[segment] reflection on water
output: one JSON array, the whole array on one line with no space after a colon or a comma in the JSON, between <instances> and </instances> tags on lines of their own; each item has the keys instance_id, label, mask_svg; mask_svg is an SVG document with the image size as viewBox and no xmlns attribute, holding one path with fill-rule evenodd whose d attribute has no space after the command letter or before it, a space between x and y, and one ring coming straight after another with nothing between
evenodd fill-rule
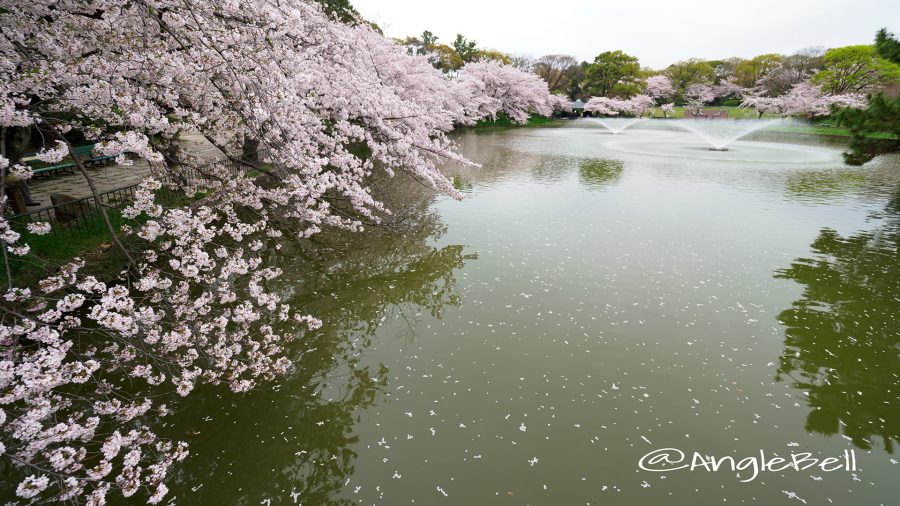
<instances>
[{"instance_id":1,"label":"reflection on water","mask_svg":"<svg viewBox=\"0 0 900 506\"><path fill-rule=\"evenodd\" d=\"M779 320L786 326L785 349L780 359L777 379L787 379L806 396L810 411L806 425L808 431L829 435L842 434L850 438L857 447L868 449L879 442L891 454L900 436L900 419L896 403L900 392L900 376L898 370L900 351L900 213L900 192L887 208L887 221L874 229L845 237L830 229L824 229L812 244L813 258L799 258L788 268L778 272L777 277L794 280L804 286L803 297L779 315Z\"/></svg>"},{"instance_id":2,"label":"reflection on water","mask_svg":"<svg viewBox=\"0 0 900 506\"><path fill-rule=\"evenodd\" d=\"M895 498L897 468L888 453L898 438L897 387L900 201L884 206L900 183L900 158L857 170L820 162L781 164L650 156L608 148L608 137L586 127L460 133L456 140L464 154L484 167L445 167L465 201L434 197L414 184L377 180L377 194L393 212L388 221L361 234L328 232L275 253L267 260L286 271L279 288L295 306L324 320L325 326L293 347L295 372L271 389L240 396L210 388L169 422L173 435L191 440L191 455L172 489L184 504L624 504L791 504L787 491L811 504L888 504ZM857 452L861 473L766 473L754 482L740 483L731 472L643 473L636 466L639 457L654 449L672 447L709 454L739 456L807 451L817 456L837 455L854 445L873 449ZM647 147L668 133L627 130L620 139L642 136Z\"/></svg>"},{"instance_id":3,"label":"reflection on water","mask_svg":"<svg viewBox=\"0 0 900 506\"><path fill-rule=\"evenodd\" d=\"M804 199L812 201L826 202L834 197L850 194L860 189L866 181L866 169L844 168L846 169L799 171L788 176L786 186L786 190L789 196L798 199Z\"/></svg>"},{"instance_id":4,"label":"reflection on water","mask_svg":"<svg viewBox=\"0 0 900 506\"><path fill-rule=\"evenodd\" d=\"M579 176L582 183L585 187L592 190L601 189L606 186L615 182L621 177L624 165L621 161L612 159L588 159L580 161L579 166Z\"/></svg>"},{"instance_id":5,"label":"reflection on water","mask_svg":"<svg viewBox=\"0 0 900 506\"><path fill-rule=\"evenodd\" d=\"M469 194L472 192L473 186L471 182L465 179L459 175L453 175L452 178L452 183L454 188L464 194Z\"/></svg>"},{"instance_id":6,"label":"reflection on water","mask_svg":"<svg viewBox=\"0 0 900 506\"><path fill-rule=\"evenodd\" d=\"M554 156L548 156L540 154L534 154L518 161L517 165L524 167L529 169L533 179L545 184L551 184L559 182L565 179L571 172L578 162L578 160L570 157Z\"/></svg>"},{"instance_id":7,"label":"reflection on water","mask_svg":"<svg viewBox=\"0 0 900 506\"><path fill-rule=\"evenodd\" d=\"M475 257L459 245L435 247L430 244L446 230L437 214L428 209L433 199L426 193L405 184L384 186L379 196L396 210L389 222L360 234L329 231L281 253L275 258L286 271L282 281L293 305L323 320L322 328L294 346L294 371L270 391L259 391L237 398L208 389L207 401L225 395L229 402L200 402L181 411L173 421L176 428L192 427L187 433L192 439L190 464L179 479L182 489L175 492L195 504L259 504L259 500L296 504L354 504L336 496L356 470L358 436L355 427L366 410L388 399L389 369L384 364L362 365L360 358L372 344L376 329L387 318L405 318L411 327L422 312L440 320L445 307L460 305L454 273ZM396 200L403 196L402 207Z\"/></svg>"}]
</instances>

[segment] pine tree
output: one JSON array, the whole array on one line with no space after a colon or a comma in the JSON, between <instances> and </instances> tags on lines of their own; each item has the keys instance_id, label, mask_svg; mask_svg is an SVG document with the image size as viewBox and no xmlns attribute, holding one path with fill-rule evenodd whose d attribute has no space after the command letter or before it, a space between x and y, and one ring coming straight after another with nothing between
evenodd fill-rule
<instances>
[{"instance_id":1,"label":"pine tree","mask_svg":"<svg viewBox=\"0 0 900 506\"><path fill-rule=\"evenodd\" d=\"M886 97L881 92L871 97L868 109L844 109L836 112L840 115L840 120L850 130L852 137L850 151L844 154L845 161L852 165L861 165L882 154L900 151L900 97ZM876 33L875 45L878 55L895 63L900 63L900 43L894 34L883 28ZM873 137L873 134L885 134L891 134L889 138Z\"/></svg>"},{"instance_id":2,"label":"pine tree","mask_svg":"<svg viewBox=\"0 0 900 506\"><path fill-rule=\"evenodd\" d=\"M868 108L863 110L847 108L840 111L841 120L851 132L852 138L850 146L850 152L844 153L845 161L851 165L861 165L882 154L900 151L900 97L891 98L879 93L872 97ZM876 138L871 135L889 133L891 138Z\"/></svg>"},{"instance_id":3,"label":"pine tree","mask_svg":"<svg viewBox=\"0 0 900 506\"><path fill-rule=\"evenodd\" d=\"M900 41L898 41L893 33L888 32L886 28L883 28L877 32L875 45L878 53L881 57L896 63L900 64Z\"/></svg>"}]
</instances>

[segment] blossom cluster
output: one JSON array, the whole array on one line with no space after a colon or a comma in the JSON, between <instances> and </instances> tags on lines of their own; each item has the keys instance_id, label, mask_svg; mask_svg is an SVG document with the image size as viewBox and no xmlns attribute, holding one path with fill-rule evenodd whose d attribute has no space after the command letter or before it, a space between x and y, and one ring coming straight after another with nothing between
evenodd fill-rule
<instances>
[{"instance_id":1,"label":"blossom cluster","mask_svg":"<svg viewBox=\"0 0 900 506\"><path fill-rule=\"evenodd\" d=\"M51 163L72 153L58 135L77 129L103 153L148 161L152 169L122 216L133 222L123 230L132 260L116 279L98 279L86 272L84 260L74 259L30 287L8 278L0 316L0 453L22 472L15 494L26 500L68 500L102 505L113 491L128 497L142 492L150 504L162 501L167 493L166 478L172 466L189 454L185 442L163 440L153 426L171 411L163 400L187 396L201 385L221 385L241 393L290 370L289 345L321 326L321 321L288 303L279 285L278 250L287 239L308 237L328 226L354 230L388 212L367 186L374 171L405 172L418 181L450 196L461 197L438 167L447 160L466 163L446 134L455 126L504 113L517 122L566 106L538 77L495 62L471 62L454 78L446 78L423 57L413 56L366 25L348 26L331 19L311 0L286 1L68 0L29 2L0 1L0 127L38 128L54 143L37 156ZM204 165L177 152L180 133L199 133L226 154L241 146L258 145L262 156L235 175L226 164ZM29 255L28 237L51 232L48 222L19 227L0 217L0 246L13 255ZM0 156L0 170L28 179L28 168ZM168 207L159 198L163 188L184 195L190 203Z\"/></svg>"},{"instance_id":2,"label":"blossom cluster","mask_svg":"<svg viewBox=\"0 0 900 506\"><path fill-rule=\"evenodd\" d=\"M585 105L585 111L603 115L610 115L627 114L637 116L641 116L654 105L654 99L647 95L637 95L629 99L623 99L604 97L592 97Z\"/></svg>"},{"instance_id":3,"label":"blossom cluster","mask_svg":"<svg viewBox=\"0 0 900 506\"><path fill-rule=\"evenodd\" d=\"M648 78L645 83L645 88L643 94L655 99L671 98L675 93L675 87L671 79L664 75L656 75Z\"/></svg>"},{"instance_id":4,"label":"blossom cluster","mask_svg":"<svg viewBox=\"0 0 900 506\"><path fill-rule=\"evenodd\" d=\"M744 99L741 105L756 110L759 115L767 113L775 113L785 116L803 116L807 117L825 115L830 113L832 105L861 109L867 107L868 102L865 96L856 93L838 94L825 94L820 87L808 81L804 81L793 86L789 92L780 96L768 96L756 94L748 94Z\"/></svg>"},{"instance_id":5,"label":"blossom cluster","mask_svg":"<svg viewBox=\"0 0 900 506\"><path fill-rule=\"evenodd\" d=\"M532 112L545 116L550 116L554 110L563 108L559 98L549 93L547 83L537 75L524 72L512 66L489 60L470 63L464 66L456 79L463 94L461 99L465 106L469 118L491 117L495 119L498 112L503 112L514 121L524 123Z\"/></svg>"}]
</instances>

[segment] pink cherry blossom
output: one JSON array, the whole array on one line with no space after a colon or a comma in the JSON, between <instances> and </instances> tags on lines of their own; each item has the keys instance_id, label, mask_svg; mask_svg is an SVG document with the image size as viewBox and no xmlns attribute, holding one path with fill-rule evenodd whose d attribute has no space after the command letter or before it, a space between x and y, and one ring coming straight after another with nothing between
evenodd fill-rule
<instances>
[{"instance_id":1,"label":"pink cherry blossom","mask_svg":"<svg viewBox=\"0 0 900 506\"><path fill-rule=\"evenodd\" d=\"M603 115L611 115L626 114L638 116L642 116L646 111L653 107L654 101L652 98L646 95L638 95L629 99L623 99L604 97L592 97L585 105L585 111Z\"/></svg>"},{"instance_id":2,"label":"pink cherry blossom","mask_svg":"<svg viewBox=\"0 0 900 506\"><path fill-rule=\"evenodd\" d=\"M86 261L75 258L29 288L8 278L0 337L0 446L22 474L16 493L27 499L101 503L114 491L125 496L147 493L150 504L163 501L168 489L164 483L173 465L188 456L186 443L161 439L154 431L155 418L171 412L159 399L187 396L200 384L223 385L238 393L290 371L286 347L323 325L315 316L287 303L275 286L281 272L266 262L268 247L311 236L328 227L357 230L389 213L368 186L372 174L402 172L436 191L462 198L438 168L448 161L469 164L446 135L457 126L502 113L522 123L532 114L550 115L562 103L539 77L496 62L469 62L456 78L447 78L423 57L416 57L364 24L350 26L333 21L313 0L178 1L174 0L24 2L0 0L0 127L37 127L48 141L38 158L55 163L72 153L59 134L79 130L102 154L115 155L119 164L142 158L151 169L122 216L142 223L122 230L138 246L122 249L130 259L120 278L101 281L82 273ZM183 133L198 133L225 153L257 145L260 163L236 174L225 164L209 164L177 148ZM6 219L0 217L0 245L12 254L27 254L28 244ZM189 197L189 205L168 208L156 197L171 189ZM0 156L0 168L27 180L29 168ZM47 223L30 224L31 234L48 232ZM59 476L51 482L41 473L48 468Z\"/></svg>"},{"instance_id":3,"label":"pink cherry blossom","mask_svg":"<svg viewBox=\"0 0 900 506\"><path fill-rule=\"evenodd\" d=\"M673 83L670 78L664 75L655 75L657 76L652 76L647 79L644 94L655 99L660 99L671 98L675 93L675 88Z\"/></svg>"},{"instance_id":4,"label":"pink cherry blossom","mask_svg":"<svg viewBox=\"0 0 900 506\"><path fill-rule=\"evenodd\" d=\"M783 116L814 116L830 114L832 104L842 107L863 108L867 107L867 101L864 96L855 93L836 95L824 94L820 87L808 81L804 81L794 85L788 93L775 97L752 95L745 97L742 106L752 108L761 116L765 113L777 113Z\"/></svg>"},{"instance_id":5,"label":"pink cherry blossom","mask_svg":"<svg viewBox=\"0 0 900 506\"><path fill-rule=\"evenodd\" d=\"M460 89L462 94L461 99L465 107L467 117L475 119L487 116L495 118L498 113L504 113L516 122L525 123L531 114L550 116L558 102L549 92L547 83L536 75L524 72L511 65L506 65L496 61L486 60L466 64L460 71L455 83Z\"/></svg>"}]
</instances>

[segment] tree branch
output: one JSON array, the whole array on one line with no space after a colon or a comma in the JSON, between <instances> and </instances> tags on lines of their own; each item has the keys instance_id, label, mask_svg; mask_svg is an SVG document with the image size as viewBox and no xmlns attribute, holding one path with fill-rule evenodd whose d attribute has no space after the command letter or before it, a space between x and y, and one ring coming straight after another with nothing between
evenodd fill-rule
<instances>
[{"instance_id":1,"label":"tree branch","mask_svg":"<svg viewBox=\"0 0 900 506\"><path fill-rule=\"evenodd\" d=\"M135 265L135 261L120 239L110 220L107 210L103 204L92 177L88 173L80 159L75 155L73 146L71 144L53 124L51 127L57 135L65 144L73 161L87 182L98 209L113 240L128 260L129 266Z\"/></svg>"}]
</instances>

